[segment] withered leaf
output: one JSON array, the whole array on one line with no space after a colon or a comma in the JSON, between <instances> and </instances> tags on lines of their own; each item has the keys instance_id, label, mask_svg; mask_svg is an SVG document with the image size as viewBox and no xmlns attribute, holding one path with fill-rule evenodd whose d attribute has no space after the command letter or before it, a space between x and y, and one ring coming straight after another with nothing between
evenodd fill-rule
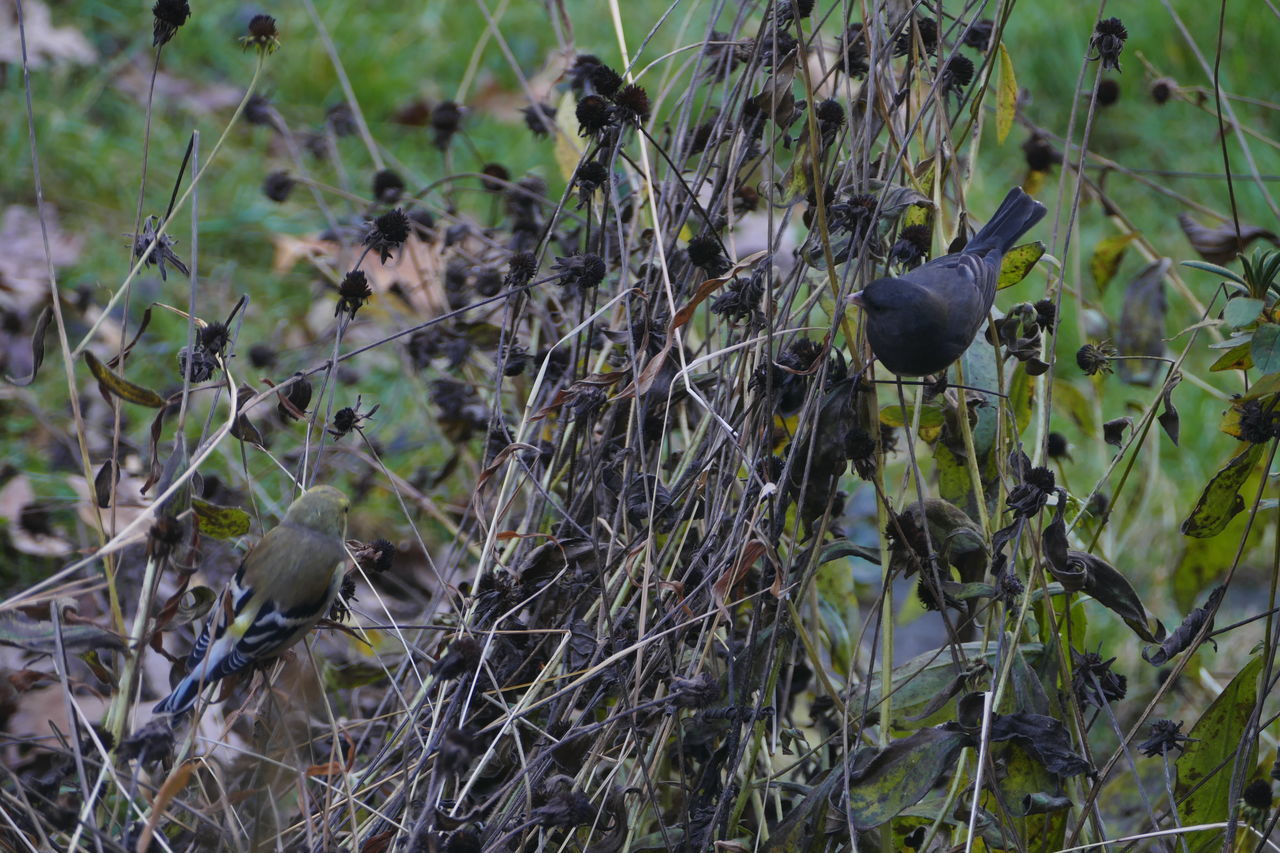
<instances>
[{"instance_id":1,"label":"withered leaf","mask_svg":"<svg viewBox=\"0 0 1280 853\"><path fill-rule=\"evenodd\" d=\"M11 384L22 387L30 385L34 381L45 356L45 336L53 317L52 307L46 306L38 317L33 330L31 342L32 360L32 366L30 374L26 377L16 378L6 375L6 380Z\"/></svg>"},{"instance_id":2,"label":"withered leaf","mask_svg":"<svg viewBox=\"0 0 1280 853\"><path fill-rule=\"evenodd\" d=\"M1222 469L1215 473L1203 490L1196 505L1180 527L1184 535L1200 538L1209 538L1223 531L1233 517L1244 509L1244 502L1239 492L1245 481L1253 471L1262 456L1265 445L1252 443L1230 459Z\"/></svg>"},{"instance_id":3,"label":"withered leaf","mask_svg":"<svg viewBox=\"0 0 1280 853\"><path fill-rule=\"evenodd\" d=\"M989 729L990 740L994 742L1010 741L1016 743L1050 772L1061 777L1073 776L1091 771L1090 764L1072 748L1069 732L1060 721L1052 717L1031 713L1016 713L1008 715L993 715Z\"/></svg>"},{"instance_id":4,"label":"withered leaf","mask_svg":"<svg viewBox=\"0 0 1280 853\"><path fill-rule=\"evenodd\" d=\"M1162 363L1154 359L1164 356L1165 349L1164 339L1166 308L1164 280L1171 263L1168 258L1161 258L1146 267L1127 287L1116 343L1120 354L1126 356L1147 356L1142 360L1121 359L1117 363L1117 373L1127 383L1148 386L1153 383Z\"/></svg>"},{"instance_id":5,"label":"withered leaf","mask_svg":"<svg viewBox=\"0 0 1280 853\"><path fill-rule=\"evenodd\" d=\"M1206 623L1210 624L1207 633L1212 632L1212 619L1226 591L1225 585L1219 585L1212 590L1204 606L1191 611L1179 626L1172 631L1167 638L1157 647L1148 647L1142 651L1143 658L1149 663L1155 666L1162 666L1174 656L1189 648Z\"/></svg>"},{"instance_id":6,"label":"withered leaf","mask_svg":"<svg viewBox=\"0 0 1280 853\"><path fill-rule=\"evenodd\" d=\"M1132 419L1128 417L1121 417L1104 423L1103 428L1104 442L1120 449L1123 445L1124 437L1124 431L1132 426Z\"/></svg>"},{"instance_id":7,"label":"withered leaf","mask_svg":"<svg viewBox=\"0 0 1280 853\"><path fill-rule=\"evenodd\" d=\"M111 371L94 356L92 352L86 351L83 356L90 370L98 381L104 397L109 400L110 396L116 396L125 401L153 408L163 408L166 403L165 398L155 391L129 381Z\"/></svg>"}]
</instances>

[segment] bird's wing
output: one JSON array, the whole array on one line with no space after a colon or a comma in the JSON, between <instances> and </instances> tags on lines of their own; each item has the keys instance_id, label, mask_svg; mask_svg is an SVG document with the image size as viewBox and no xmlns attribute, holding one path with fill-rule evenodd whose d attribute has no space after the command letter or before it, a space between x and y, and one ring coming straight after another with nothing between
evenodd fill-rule
<instances>
[{"instance_id":1,"label":"bird's wing","mask_svg":"<svg viewBox=\"0 0 1280 853\"><path fill-rule=\"evenodd\" d=\"M240 576L244 585L266 600L296 602L311 601L325 595L331 585L333 576L346 559L346 553L341 536L324 534L307 527L283 523L268 532L246 556Z\"/></svg>"}]
</instances>

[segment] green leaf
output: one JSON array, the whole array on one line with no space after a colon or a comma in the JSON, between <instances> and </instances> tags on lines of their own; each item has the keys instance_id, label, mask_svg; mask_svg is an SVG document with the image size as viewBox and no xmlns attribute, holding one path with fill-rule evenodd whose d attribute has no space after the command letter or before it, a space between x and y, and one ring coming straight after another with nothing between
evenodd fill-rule
<instances>
[{"instance_id":1,"label":"green leaf","mask_svg":"<svg viewBox=\"0 0 1280 853\"><path fill-rule=\"evenodd\" d=\"M1210 372L1219 372L1231 370L1246 370L1254 367L1251 355L1251 341L1246 341L1229 349L1220 356L1209 368Z\"/></svg>"},{"instance_id":2,"label":"green leaf","mask_svg":"<svg viewBox=\"0 0 1280 853\"><path fill-rule=\"evenodd\" d=\"M372 662L356 660L337 663L326 663L323 669L323 678L325 686L330 690L341 689L351 689L382 682L387 678L386 669Z\"/></svg>"},{"instance_id":3,"label":"green leaf","mask_svg":"<svg viewBox=\"0 0 1280 853\"><path fill-rule=\"evenodd\" d=\"M1225 466L1214 475L1204 489L1194 509L1181 525L1181 531L1184 535L1201 538L1214 536L1221 532L1233 517L1244 509L1244 502L1238 491L1256 467L1264 451L1264 445L1251 444L1227 462Z\"/></svg>"},{"instance_id":4,"label":"green leaf","mask_svg":"<svg viewBox=\"0 0 1280 853\"><path fill-rule=\"evenodd\" d=\"M950 688L956 680L966 674L957 669L949 649L941 648L926 652L894 668L891 674L891 725L906 726L933 702L936 696ZM972 662L983 662L995 668L999 662L998 653L993 645L984 652L979 642L961 643L962 657ZM871 685L866 698L866 707L871 714L879 711L883 684L882 674L878 670L871 675ZM1043 645L1036 643L1024 643L1020 649L1032 666L1038 666L1043 653ZM862 714L863 697L860 690L850 709L853 714ZM917 724L930 720L916 720ZM945 706L938 710L945 712Z\"/></svg>"},{"instance_id":5,"label":"green leaf","mask_svg":"<svg viewBox=\"0 0 1280 853\"><path fill-rule=\"evenodd\" d=\"M1227 302L1223 312L1223 320L1232 328L1241 328L1254 322L1261 314L1265 306L1264 300L1244 297L1231 299Z\"/></svg>"},{"instance_id":6,"label":"green leaf","mask_svg":"<svg viewBox=\"0 0 1280 853\"><path fill-rule=\"evenodd\" d=\"M1128 356L1149 356L1148 360L1122 360L1117 363L1117 372L1122 381L1130 384L1151 385L1163 368L1163 364L1152 359L1165 355L1164 339L1166 308L1164 278L1170 265L1170 260L1162 258L1145 267L1126 288L1122 315L1119 323L1116 344L1120 354Z\"/></svg>"},{"instance_id":7,"label":"green leaf","mask_svg":"<svg viewBox=\"0 0 1280 853\"><path fill-rule=\"evenodd\" d=\"M192 506L199 521L201 535L217 539L230 539L245 535L250 530L251 522L249 514L241 508L221 506L193 497Z\"/></svg>"},{"instance_id":8,"label":"green leaf","mask_svg":"<svg viewBox=\"0 0 1280 853\"><path fill-rule=\"evenodd\" d=\"M1250 349L1250 353L1254 366L1264 374L1280 371L1280 325L1265 322L1254 331Z\"/></svg>"},{"instance_id":9,"label":"green leaf","mask_svg":"<svg viewBox=\"0 0 1280 853\"><path fill-rule=\"evenodd\" d=\"M1053 394L1052 399L1054 407L1071 419L1087 437L1094 438L1099 434L1093 406L1077 385L1061 378L1055 378L1053 385Z\"/></svg>"},{"instance_id":10,"label":"green leaf","mask_svg":"<svg viewBox=\"0 0 1280 853\"><path fill-rule=\"evenodd\" d=\"M972 737L964 732L937 727L922 730L892 743L880 750L863 766L852 771L847 806L849 815L856 828L866 830L882 825L927 795L938 778L953 767L961 749L971 743Z\"/></svg>"},{"instance_id":11,"label":"green leaf","mask_svg":"<svg viewBox=\"0 0 1280 853\"><path fill-rule=\"evenodd\" d=\"M1252 769L1257 742L1242 744L1241 739L1257 698L1257 682L1263 661L1262 656L1255 656L1241 669L1190 730L1185 750L1177 759L1176 799L1180 801L1179 816L1183 825L1225 821L1230 811L1230 785L1235 757L1243 745L1246 749L1245 766ZM1210 844L1221 845L1221 830L1196 834L1192 848L1203 848Z\"/></svg>"},{"instance_id":12,"label":"green leaf","mask_svg":"<svg viewBox=\"0 0 1280 853\"><path fill-rule=\"evenodd\" d=\"M880 561L880 553L878 547L860 545L847 539L839 539L830 543L823 548L818 563L823 564L846 557L855 556L879 565Z\"/></svg>"},{"instance_id":13,"label":"green leaf","mask_svg":"<svg viewBox=\"0 0 1280 853\"><path fill-rule=\"evenodd\" d=\"M908 406L905 410L898 404L881 409L879 415L880 422L885 425L896 428L909 427L914 424L915 412L915 406ZM944 421L944 415L940 406L927 405L920 408L920 431L942 428Z\"/></svg>"},{"instance_id":14,"label":"green leaf","mask_svg":"<svg viewBox=\"0 0 1280 853\"><path fill-rule=\"evenodd\" d=\"M1096 246L1090 261L1090 270L1094 281L1100 292L1105 292L1107 286L1118 270L1129 243L1137 237L1137 232L1129 232L1102 239Z\"/></svg>"},{"instance_id":15,"label":"green leaf","mask_svg":"<svg viewBox=\"0 0 1280 853\"><path fill-rule=\"evenodd\" d=\"M1191 268L1209 272L1215 275L1220 276L1238 284L1247 287L1247 283L1240 275L1229 269L1215 264L1201 261L1184 261L1181 265Z\"/></svg>"},{"instance_id":16,"label":"green leaf","mask_svg":"<svg viewBox=\"0 0 1280 853\"><path fill-rule=\"evenodd\" d=\"M164 397L152 390L131 382L111 371L90 352L86 351L84 355L86 363L106 395L110 394L129 402L153 408L163 408L166 404Z\"/></svg>"},{"instance_id":17,"label":"green leaf","mask_svg":"<svg viewBox=\"0 0 1280 853\"><path fill-rule=\"evenodd\" d=\"M1041 240L1016 246L1008 251L1002 260L1001 269L997 285L999 291L1017 284L1023 280L1031 271L1039 260L1045 253L1046 247Z\"/></svg>"},{"instance_id":18,"label":"green leaf","mask_svg":"<svg viewBox=\"0 0 1280 853\"><path fill-rule=\"evenodd\" d=\"M1018 95L1018 87L1013 65L1005 45L1001 42L999 46L999 68L996 104L996 127L998 144L1003 144L1014 124Z\"/></svg>"}]
</instances>

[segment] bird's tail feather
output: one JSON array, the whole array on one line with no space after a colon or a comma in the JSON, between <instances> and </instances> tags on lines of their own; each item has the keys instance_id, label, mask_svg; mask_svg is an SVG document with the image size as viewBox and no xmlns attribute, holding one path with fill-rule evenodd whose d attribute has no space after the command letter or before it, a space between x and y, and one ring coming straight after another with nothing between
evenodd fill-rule
<instances>
[{"instance_id":1,"label":"bird's tail feather","mask_svg":"<svg viewBox=\"0 0 1280 853\"><path fill-rule=\"evenodd\" d=\"M185 676L171 694L154 707L154 712L158 714L182 714L195 704L200 692L201 683L195 672Z\"/></svg>"},{"instance_id":2,"label":"bird's tail feather","mask_svg":"<svg viewBox=\"0 0 1280 853\"><path fill-rule=\"evenodd\" d=\"M995 250L1002 254L1014 246L1018 240L1046 214L1046 208L1019 187L1013 187L1000 206L985 225L974 235L965 248L965 252L983 254Z\"/></svg>"}]
</instances>

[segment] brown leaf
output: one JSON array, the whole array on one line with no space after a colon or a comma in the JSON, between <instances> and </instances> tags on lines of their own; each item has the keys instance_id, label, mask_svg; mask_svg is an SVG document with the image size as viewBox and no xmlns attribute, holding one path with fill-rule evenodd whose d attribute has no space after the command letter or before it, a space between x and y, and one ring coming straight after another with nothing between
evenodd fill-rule
<instances>
[{"instance_id":1,"label":"brown leaf","mask_svg":"<svg viewBox=\"0 0 1280 853\"><path fill-rule=\"evenodd\" d=\"M153 408L162 409L166 404L165 398L155 391L133 383L112 372L94 356L92 352L86 351L83 355L90 370L98 381L104 397L109 400L110 396L114 395L125 401Z\"/></svg>"},{"instance_id":2,"label":"brown leaf","mask_svg":"<svg viewBox=\"0 0 1280 853\"><path fill-rule=\"evenodd\" d=\"M46 306L41 312L34 327L31 340L32 366L29 376L21 378L16 378L6 375L6 381L20 387L28 386L34 381L45 356L45 336L53 317L52 307ZM0 273L0 278L4 277Z\"/></svg>"}]
</instances>

